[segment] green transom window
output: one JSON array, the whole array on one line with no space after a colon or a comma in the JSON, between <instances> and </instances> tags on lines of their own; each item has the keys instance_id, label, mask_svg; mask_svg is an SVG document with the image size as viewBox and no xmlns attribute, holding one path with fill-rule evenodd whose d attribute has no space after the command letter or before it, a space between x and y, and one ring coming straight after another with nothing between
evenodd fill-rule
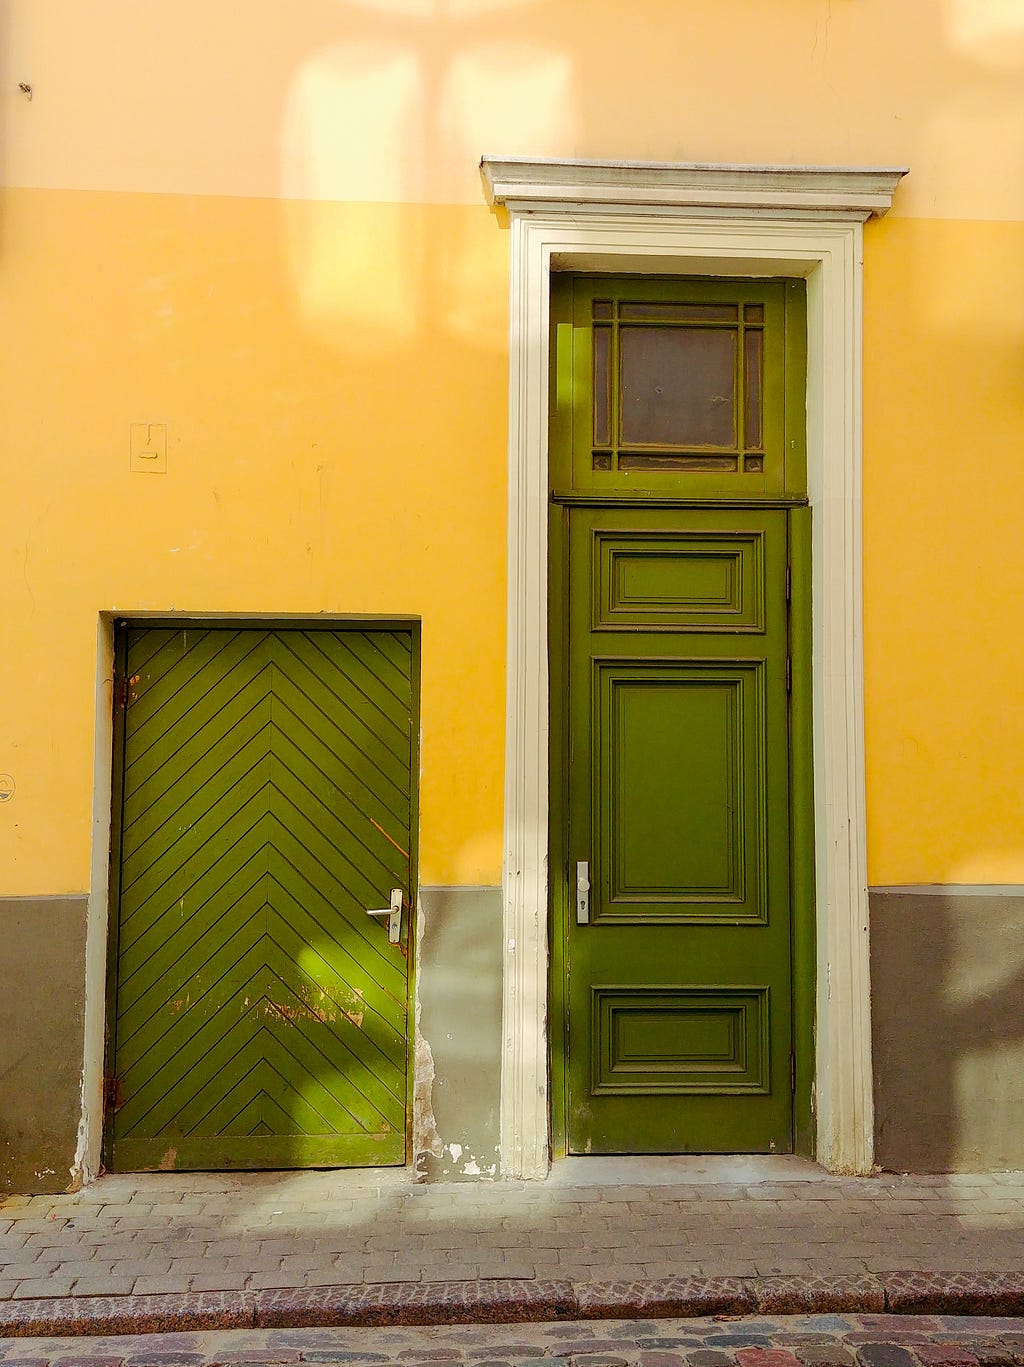
<instances>
[{"instance_id":1,"label":"green transom window","mask_svg":"<svg viewBox=\"0 0 1024 1367\"><path fill-rule=\"evenodd\" d=\"M803 388L805 341L804 282L578 276L554 278L553 315L556 352L552 456L553 484L580 491L714 493L743 497L802 491L805 461L802 403L786 406L787 387ZM571 448L571 470L565 469L564 453Z\"/></svg>"}]
</instances>

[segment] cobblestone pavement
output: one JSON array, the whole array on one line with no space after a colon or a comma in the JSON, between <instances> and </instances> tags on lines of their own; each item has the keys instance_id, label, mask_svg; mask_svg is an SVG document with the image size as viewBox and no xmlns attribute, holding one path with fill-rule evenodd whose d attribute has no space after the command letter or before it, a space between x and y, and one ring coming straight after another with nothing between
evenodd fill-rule
<instances>
[{"instance_id":1,"label":"cobblestone pavement","mask_svg":"<svg viewBox=\"0 0 1024 1367\"><path fill-rule=\"evenodd\" d=\"M326 1329L200 1332L77 1339L0 1339L0 1364L5 1367L199 1367L287 1364L306 1362L415 1367L448 1363L481 1367L521 1367L552 1361L567 1367L978 1367L1006 1367L1024 1363L1024 1318L997 1319L871 1315L762 1317L725 1317L683 1320L552 1323L508 1326L478 1325L397 1329Z\"/></svg>"},{"instance_id":2,"label":"cobblestone pavement","mask_svg":"<svg viewBox=\"0 0 1024 1367\"><path fill-rule=\"evenodd\" d=\"M1024 1273L1024 1174L839 1178L814 1171L814 1180L586 1184L582 1181L415 1184L404 1171L369 1171L256 1174L161 1174L106 1176L74 1195L0 1198L0 1300L330 1287L335 1285L535 1280L573 1284L682 1277L853 1276L896 1271Z\"/></svg>"}]
</instances>

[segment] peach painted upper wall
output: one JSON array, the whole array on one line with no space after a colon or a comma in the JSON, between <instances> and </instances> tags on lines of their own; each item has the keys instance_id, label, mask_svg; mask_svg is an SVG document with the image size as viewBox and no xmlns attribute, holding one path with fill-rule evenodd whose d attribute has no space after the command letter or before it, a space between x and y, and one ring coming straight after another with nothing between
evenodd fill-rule
<instances>
[{"instance_id":1,"label":"peach painted upper wall","mask_svg":"<svg viewBox=\"0 0 1024 1367\"><path fill-rule=\"evenodd\" d=\"M479 203L482 194L476 168L481 153L740 162L903 164L913 169L898 193L895 212L918 217L1024 219L1024 2L1018 0L408 0L10 0L0 11L4 183L22 187L99 189L360 201ZM19 81L33 86L32 100L17 91Z\"/></svg>"}]
</instances>

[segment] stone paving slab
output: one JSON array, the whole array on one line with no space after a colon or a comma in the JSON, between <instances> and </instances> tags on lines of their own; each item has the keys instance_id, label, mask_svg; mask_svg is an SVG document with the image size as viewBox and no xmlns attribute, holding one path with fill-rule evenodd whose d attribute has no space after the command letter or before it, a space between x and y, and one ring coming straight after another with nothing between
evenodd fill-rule
<instances>
[{"instance_id":1,"label":"stone paving slab","mask_svg":"<svg viewBox=\"0 0 1024 1367\"><path fill-rule=\"evenodd\" d=\"M90 1338L40 1337L31 1340L0 1338L0 1367L246 1367L281 1367L295 1363L378 1364L382 1367L420 1367L447 1362L459 1367L524 1367L556 1362L565 1367L1020 1367L1024 1362L1024 1318L995 1319L931 1316L819 1315L815 1316L720 1316L712 1318L614 1321L539 1322L509 1326L482 1324L395 1328L322 1328L183 1332Z\"/></svg>"},{"instance_id":2,"label":"stone paving slab","mask_svg":"<svg viewBox=\"0 0 1024 1367\"><path fill-rule=\"evenodd\" d=\"M882 1277L898 1273L1024 1273L1024 1173L882 1176L863 1178L832 1177L806 1164L802 1180L672 1181L670 1160L660 1160L659 1182L586 1183L581 1159L572 1180L417 1185L404 1170L231 1174L152 1174L105 1176L75 1194L0 1199L0 1301L111 1293L172 1294L194 1291L299 1289L330 1285L486 1280L641 1282L677 1277L757 1278L796 1311L806 1306L781 1279ZM910 1307L928 1308L910 1283L899 1291Z\"/></svg>"}]
</instances>

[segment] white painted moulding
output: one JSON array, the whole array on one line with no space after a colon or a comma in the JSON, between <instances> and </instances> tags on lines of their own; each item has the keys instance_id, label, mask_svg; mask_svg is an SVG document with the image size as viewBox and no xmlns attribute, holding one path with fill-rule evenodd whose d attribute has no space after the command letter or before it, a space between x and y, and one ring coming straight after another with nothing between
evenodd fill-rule
<instances>
[{"instance_id":1,"label":"white painted moulding","mask_svg":"<svg viewBox=\"0 0 1024 1367\"><path fill-rule=\"evenodd\" d=\"M510 212L510 354L506 768L503 895L504 935L501 1118L502 1176L543 1178L550 1163L547 1040L548 753L547 748L547 432L549 304L551 269L639 270L652 274L763 274L806 278L808 295L807 423L809 500L814 512L812 589L814 773L817 957L815 1088L818 1162L833 1172L868 1173L874 1161L864 773L861 541L862 221L885 212L901 172L844 168L700 167L642 163L546 162L485 158L481 166L493 199ZM784 214L779 194L802 194L804 201Z\"/></svg>"},{"instance_id":2,"label":"white painted moulding","mask_svg":"<svg viewBox=\"0 0 1024 1367\"><path fill-rule=\"evenodd\" d=\"M891 205L893 192L908 168L876 167L763 166L660 162L528 159L484 156L480 166L490 202L521 210L570 204L577 210L616 204L708 211L728 210L749 213L864 218L884 215Z\"/></svg>"}]
</instances>

